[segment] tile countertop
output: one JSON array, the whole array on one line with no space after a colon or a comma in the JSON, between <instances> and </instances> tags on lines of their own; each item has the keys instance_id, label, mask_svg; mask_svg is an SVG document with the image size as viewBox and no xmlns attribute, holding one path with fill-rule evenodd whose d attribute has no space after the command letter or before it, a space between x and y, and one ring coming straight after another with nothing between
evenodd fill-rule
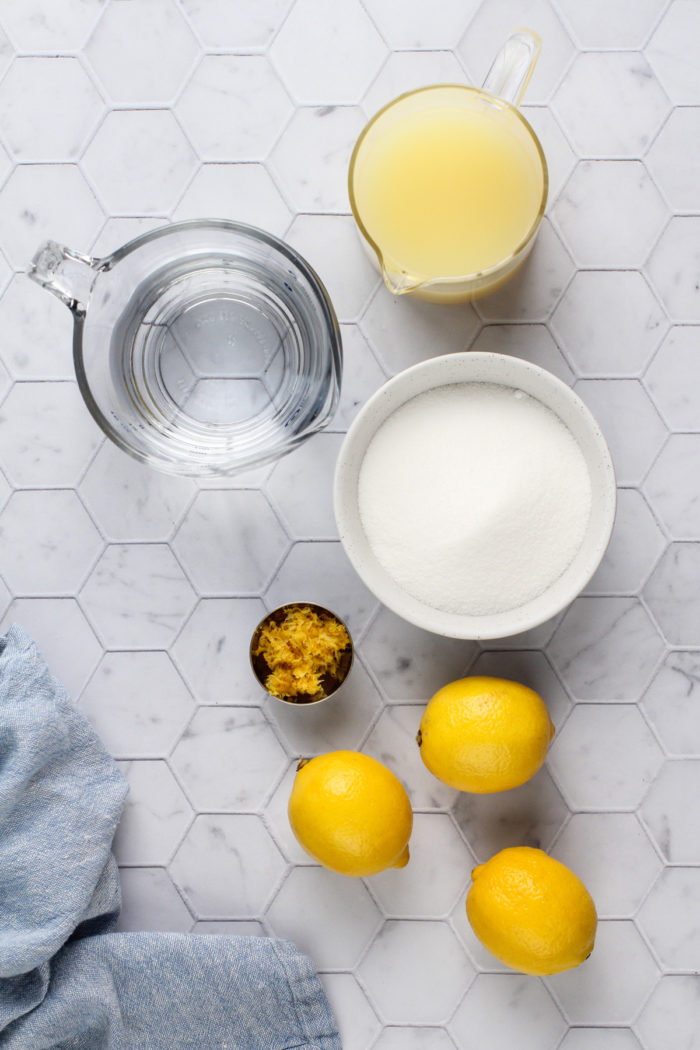
<instances>
[{"instance_id":1,"label":"tile countertop","mask_svg":"<svg viewBox=\"0 0 700 1050\"><path fill-rule=\"evenodd\" d=\"M700 1047L700 809L700 596L700 392L700 4L695 0L437 0L433 3L326 0L1 0L0 37L0 507L2 621L24 623L124 768L132 789L115 845L124 883L123 927L288 935L315 957L349 1050L488 1050L661 1050ZM593 409L609 441L620 484L619 514L609 554L586 592L558 620L519 638L480 647L421 634L379 606L350 569L336 538L331 503L331 475L342 434L359 406L389 375L430 355L473 347L508 352L540 363L570 383ZM285 236L311 260L327 283L342 322L346 359L342 406L327 431L275 466L236 480L198 485L149 473L104 441L87 414L73 380L69 312L21 273L44 237L99 254L168 219L206 215L240 218ZM533 257L515 283L473 306L442 308L389 296L362 254L349 212L344 178L351 146L368 115L399 92L427 82L479 80L510 29L524 23L539 31L545 45L523 109L543 141L553 178L548 212ZM602 917L594 956L579 969L545 981L506 972L478 946L465 923L464 902L471 866L507 844L538 844L575 868L590 886ZM490 797L458 796L423 771L413 740L424 703L437 687L469 670L516 677L543 692L558 729L545 769L523 789ZM338 747L360 748L383 759L406 780L416 813L410 866L363 881L344 879L311 864L291 837L284 812L297 756ZM359 654L343 700L297 719L263 701L247 666L247 639L265 609L304 595L348 619Z\"/></svg>"}]
</instances>

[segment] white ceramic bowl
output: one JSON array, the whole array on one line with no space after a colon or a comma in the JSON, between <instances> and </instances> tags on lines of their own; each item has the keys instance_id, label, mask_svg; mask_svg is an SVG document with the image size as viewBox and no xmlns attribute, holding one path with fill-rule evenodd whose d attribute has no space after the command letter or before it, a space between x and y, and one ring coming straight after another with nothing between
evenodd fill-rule
<instances>
[{"instance_id":1,"label":"white ceramic bowl","mask_svg":"<svg viewBox=\"0 0 700 1050\"><path fill-rule=\"evenodd\" d=\"M353 566L367 587L388 607L410 623L440 635L474 640L507 637L533 628L559 613L582 591L597 568L608 545L614 521L616 502L616 482L610 454L597 422L582 401L567 385L539 366L511 356L484 352L465 352L429 359L396 375L370 398L352 423L341 448L335 472L334 493L335 515L341 542ZM519 389L540 401L560 418L575 438L587 464L591 482L591 512L584 539L572 562L556 581L541 594L519 607L490 615L472 616L448 612L429 606L406 592L388 573L374 555L364 531L358 508L358 480L364 455L377 430L394 411L416 395L443 385L468 382L486 382Z\"/></svg>"}]
</instances>

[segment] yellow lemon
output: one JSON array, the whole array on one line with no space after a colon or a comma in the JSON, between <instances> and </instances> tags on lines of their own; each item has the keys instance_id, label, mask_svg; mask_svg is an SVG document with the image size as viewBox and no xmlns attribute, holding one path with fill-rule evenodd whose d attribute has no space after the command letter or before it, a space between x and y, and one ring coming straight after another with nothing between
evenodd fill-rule
<instances>
[{"instance_id":1,"label":"yellow lemon","mask_svg":"<svg viewBox=\"0 0 700 1050\"><path fill-rule=\"evenodd\" d=\"M288 813L292 830L304 850L325 867L345 875L367 876L391 867L404 867L409 858L408 843L412 828L412 811L406 791L396 776L380 762L359 752L342 750L328 753L299 763L289 802Z\"/></svg>"},{"instance_id":2,"label":"yellow lemon","mask_svg":"<svg viewBox=\"0 0 700 1050\"><path fill-rule=\"evenodd\" d=\"M472 871L472 883L466 899L467 917L477 937L494 956L513 969L526 974L544 976L576 967L588 957L593 949L597 924L595 905L583 882L567 867L541 850L527 847L515 847L503 850Z\"/></svg>"},{"instance_id":3,"label":"yellow lemon","mask_svg":"<svg viewBox=\"0 0 700 1050\"><path fill-rule=\"evenodd\" d=\"M442 782L459 790L477 793L499 792L519 786L531 778L541 767L554 731L545 703L538 694L526 686L505 679L482 676L471 676L453 682L440 689L429 702L423 714L417 739L424 764Z\"/></svg>"}]
</instances>

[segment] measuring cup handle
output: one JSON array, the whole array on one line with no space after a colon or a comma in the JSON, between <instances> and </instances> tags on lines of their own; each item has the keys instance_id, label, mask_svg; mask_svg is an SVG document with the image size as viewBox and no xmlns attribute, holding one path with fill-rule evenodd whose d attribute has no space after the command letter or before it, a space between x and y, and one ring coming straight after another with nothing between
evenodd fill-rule
<instances>
[{"instance_id":1,"label":"measuring cup handle","mask_svg":"<svg viewBox=\"0 0 700 1050\"><path fill-rule=\"evenodd\" d=\"M53 241L47 241L36 253L28 271L28 276L34 281L50 291L69 307L73 313L84 314L97 273L104 263L100 260L68 248Z\"/></svg>"},{"instance_id":2,"label":"measuring cup handle","mask_svg":"<svg viewBox=\"0 0 700 1050\"><path fill-rule=\"evenodd\" d=\"M519 28L512 33L495 59L483 84L483 90L508 102L517 107L523 96L531 77L540 54L542 44L539 36L531 30Z\"/></svg>"}]
</instances>

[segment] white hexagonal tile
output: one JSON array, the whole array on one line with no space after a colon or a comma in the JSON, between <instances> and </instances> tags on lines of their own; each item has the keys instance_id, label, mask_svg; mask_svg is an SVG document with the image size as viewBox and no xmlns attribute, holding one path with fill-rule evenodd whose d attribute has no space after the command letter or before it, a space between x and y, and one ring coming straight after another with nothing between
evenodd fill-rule
<instances>
[{"instance_id":1,"label":"white hexagonal tile","mask_svg":"<svg viewBox=\"0 0 700 1050\"><path fill-rule=\"evenodd\" d=\"M53 673L72 697L77 699L100 657L101 648L92 630L75 600L71 598L18 598L13 601L0 624L0 631L5 632L14 621L20 623L36 642Z\"/></svg>"},{"instance_id":2,"label":"white hexagonal tile","mask_svg":"<svg viewBox=\"0 0 700 1050\"><path fill-rule=\"evenodd\" d=\"M383 106L402 94L431 84L446 83L461 83L464 79L464 70L451 50L418 50L412 51L398 50L391 53L362 99L362 107L367 116L372 116ZM425 10L416 5L410 8L404 5L404 12L423 19ZM403 21L393 17L391 26L395 32L402 32ZM436 16L442 9L430 11L430 20L437 29L438 20ZM387 0L374 0L379 3L388 6ZM462 3L461 10L466 9Z\"/></svg>"},{"instance_id":3,"label":"white hexagonal tile","mask_svg":"<svg viewBox=\"0 0 700 1050\"><path fill-rule=\"evenodd\" d=\"M177 114L202 159L239 161L264 159L292 115L293 106L273 68L264 55L208 55L201 62L186 86L176 106ZM225 107L226 119L221 120L221 106Z\"/></svg>"},{"instance_id":4,"label":"white hexagonal tile","mask_svg":"<svg viewBox=\"0 0 700 1050\"><path fill-rule=\"evenodd\" d=\"M111 213L126 215L145 213L162 214L174 206L197 167L197 158L172 113L166 110L122 110L110 112L85 151L81 164Z\"/></svg>"},{"instance_id":5,"label":"white hexagonal tile","mask_svg":"<svg viewBox=\"0 0 700 1050\"><path fill-rule=\"evenodd\" d=\"M488 1032L488 1050L508 1050L516 1044L521 1050L554 1050L567 1026L543 984L524 976L509 974L480 974L458 1008L448 1028L460 1046L468 1047L475 1032Z\"/></svg>"},{"instance_id":6,"label":"white hexagonal tile","mask_svg":"<svg viewBox=\"0 0 700 1050\"><path fill-rule=\"evenodd\" d=\"M548 850L555 836L569 815L567 806L553 781L548 769L543 768L525 784L508 791L479 795L457 792L452 811L454 818L479 863L484 862L503 848L520 845Z\"/></svg>"},{"instance_id":7,"label":"white hexagonal tile","mask_svg":"<svg viewBox=\"0 0 700 1050\"><path fill-rule=\"evenodd\" d=\"M180 0L181 6L202 43L206 47L213 50L223 49L240 50L263 48L268 44L281 24L290 6L291 0L240 0L232 7L230 0Z\"/></svg>"},{"instance_id":8,"label":"white hexagonal tile","mask_svg":"<svg viewBox=\"0 0 700 1050\"><path fill-rule=\"evenodd\" d=\"M12 487L6 479L4 474L0 473L0 508L4 507L8 501L13 491Z\"/></svg>"},{"instance_id":9,"label":"white hexagonal tile","mask_svg":"<svg viewBox=\"0 0 700 1050\"><path fill-rule=\"evenodd\" d=\"M296 542L276 574L266 593L266 602L272 608L294 601L310 601L321 605L335 613L344 621L353 635L358 636L377 607L378 602L357 576L339 542Z\"/></svg>"},{"instance_id":10,"label":"white hexagonal tile","mask_svg":"<svg viewBox=\"0 0 700 1050\"><path fill-rule=\"evenodd\" d=\"M479 327L478 319L471 304L452 305L447 310L443 305L426 302L407 296L393 296L383 284L377 290L360 322L360 326L381 363L388 373L393 374L430 357L467 349Z\"/></svg>"},{"instance_id":11,"label":"white hexagonal tile","mask_svg":"<svg viewBox=\"0 0 700 1050\"><path fill-rule=\"evenodd\" d=\"M173 546L192 581L201 593L220 595L257 592L263 589L289 542L263 493L256 491L211 490L199 493L175 535Z\"/></svg>"},{"instance_id":12,"label":"white hexagonal tile","mask_svg":"<svg viewBox=\"0 0 700 1050\"><path fill-rule=\"evenodd\" d=\"M120 879L122 898L122 907L116 928L118 932L162 931L188 933L192 926L192 917L165 870L159 867L148 867L130 868L121 868Z\"/></svg>"},{"instance_id":13,"label":"white hexagonal tile","mask_svg":"<svg viewBox=\"0 0 700 1050\"><path fill-rule=\"evenodd\" d=\"M0 132L15 158L26 161L54 161L71 160L78 156L89 133L95 126L104 108L104 102L77 59L72 57L27 57L17 58L0 86Z\"/></svg>"},{"instance_id":14,"label":"white hexagonal tile","mask_svg":"<svg viewBox=\"0 0 700 1050\"><path fill-rule=\"evenodd\" d=\"M466 893L469 887L467 883L464 896L457 901L450 917L450 922L464 948L477 969L482 972L509 974L513 972L493 955L476 936L468 920L466 912ZM467 1043L463 1050L469 1050L469 1043ZM460 1047L465 1045L460 1042Z\"/></svg>"},{"instance_id":15,"label":"white hexagonal tile","mask_svg":"<svg viewBox=\"0 0 700 1050\"><path fill-rule=\"evenodd\" d=\"M570 386L574 380L574 373L546 326L542 324L519 324L490 324L483 327L476 336L470 349L495 353L504 353L524 359L545 368Z\"/></svg>"},{"instance_id":16,"label":"white hexagonal tile","mask_svg":"<svg viewBox=\"0 0 700 1050\"><path fill-rule=\"evenodd\" d=\"M126 761L120 765L129 783L129 792L114 840L114 855L121 865L160 865L168 862L192 818L191 808L164 761Z\"/></svg>"},{"instance_id":17,"label":"white hexagonal tile","mask_svg":"<svg viewBox=\"0 0 700 1050\"><path fill-rule=\"evenodd\" d=\"M576 58L556 92L552 105L563 126L571 137L581 156L596 157L636 157L643 154L670 109L668 98L661 89L644 57L637 52L585 52Z\"/></svg>"},{"instance_id":18,"label":"white hexagonal tile","mask_svg":"<svg viewBox=\"0 0 700 1050\"><path fill-rule=\"evenodd\" d=\"M372 878L371 888L385 915L393 917L442 918L448 916L457 898L466 894L474 859L464 843L449 815L440 813L415 813L409 848L411 858L404 869L388 869Z\"/></svg>"},{"instance_id":19,"label":"white hexagonal tile","mask_svg":"<svg viewBox=\"0 0 700 1050\"><path fill-rule=\"evenodd\" d=\"M609 700L634 701L638 699L664 649L662 641L644 608L637 599L626 597L580 597L572 604L555 632L548 650L550 658L577 700Z\"/></svg>"},{"instance_id":20,"label":"white hexagonal tile","mask_svg":"<svg viewBox=\"0 0 700 1050\"><path fill-rule=\"evenodd\" d=\"M657 968L644 942L632 922L606 920L598 924L595 946L591 955L581 966L546 979L548 986L560 1003L568 1020L573 1024L629 1024L635 1017L659 977Z\"/></svg>"},{"instance_id":21,"label":"white hexagonal tile","mask_svg":"<svg viewBox=\"0 0 700 1050\"><path fill-rule=\"evenodd\" d=\"M357 982L352 974L321 974L323 986L336 1019L344 1050L365 1050L371 1044L381 1027L375 1013Z\"/></svg>"},{"instance_id":22,"label":"white hexagonal tile","mask_svg":"<svg viewBox=\"0 0 700 1050\"><path fill-rule=\"evenodd\" d=\"M106 536L113 541L168 540L194 494L194 485L189 479L165 475L152 470L127 455L110 442L105 442L87 471L80 485L80 493L91 514Z\"/></svg>"},{"instance_id":23,"label":"white hexagonal tile","mask_svg":"<svg viewBox=\"0 0 700 1050\"><path fill-rule=\"evenodd\" d=\"M253 707L205 707L197 711L171 756L171 764L198 811L248 811L258 809L281 775L287 762L286 755L260 710Z\"/></svg>"},{"instance_id":24,"label":"white hexagonal tile","mask_svg":"<svg viewBox=\"0 0 700 1050\"><path fill-rule=\"evenodd\" d=\"M249 645L254 629L267 612L260 599L202 599L179 635L172 650L176 662L191 686L199 702L209 704L227 704L244 703L263 697L262 689L252 673L249 657Z\"/></svg>"},{"instance_id":25,"label":"white hexagonal tile","mask_svg":"<svg viewBox=\"0 0 700 1050\"><path fill-rule=\"evenodd\" d=\"M666 206L642 162L631 160L581 161L553 207L553 218L566 243L581 267L635 268L644 262L668 218Z\"/></svg>"},{"instance_id":26,"label":"white hexagonal tile","mask_svg":"<svg viewBox=\"0 0 700 1050\"><path fill-rule=\"evenodd\" d=\"M293 869L267 910L266 918L275 935L295 942L300 949L311 957L320 969L351 969L381 923L380 913L367 890L360 880L347 878L319 867Z\"/></svg>"},{"instance_id":27,"label":"white hexagonal tile","mask_svg":"<svg viewBox=\"0 0 700 1050\"><path fill-rule=\"evenodd\" d=\"M291 754L302 756L308 756L336 749L359 748L370 726L379 713L381 701L376 689L356 654L351 672L343 685L328 702L299 710L295 706L269 699L267 707L267 714L277 727Z\"/></svg>"},{"instance_id":28,"label":"white hexagonal tile","mask_svg":"<svg viewBox=\"0 0 700 1050\"><path fill-rule=\"evenodd\" d=\"M168 224L163 216L118 216L108 218L91 247L91 252L98 257L103 257L111 254L132 240L145 233Z\"/></svg>"},{"instance_id":29,"label":"white hexagonal tile","mask_svg":"<svg viewBox=\"0 0 700 1050\"><path fill-rule=\"evenodd\" d=\"M576 274L555 310L551 322L553 331L580 375L631 376L639 374L649 361L667 328L665 314L642 275L635 271L581 271Z\"/></svg>"},{"instance_id":30,"label":"white hexagonal tile","mask_svg":"<svg viewBox=\"0 0 700 1050\"><path fill-rule=\"evenodd\" d=\"M583 881L594 900L599 918L624 918L633 916L663 865L645 832L633 813L579 813L573 815L554 845L552 855L573 870Z\"/></svg>"},{"instance_id":31,"label":"white hexagonal tile","mask_svg":"<svg viewBox=\"0 0 700 1050\"><path fill-rule=\"evenodd\" d=\"M12 551L12 557L4 562L3 571L6 581L15 595L40 596L74 594L102 548L102 542L96 529L74 492L65 490L15 492L0 516L0 534L5 550Z\"/></svg>"},{"instance_id":32,"label":"white hexagonal tile","mask_svg":"<svg viewBox=\"0 0 700 1050\"><path fill-rule=\"evenodd\" d=\"M4 31L0 28L0 73L4 73L12 61L14 54L13 42L8 38ZM3 12L3 23L8 23L8 12ZM38 0L30 0L29 7Z\"/></svg>"},{"instance_id":33,"label":"white hexagonal tile","mask_svg":"<svg viewBox=\"0 0 700 1050\"><path fill-rule=\"evenodd\" d=\"M700 290L694 275L700 263L700 249L697 244L700 233L700 216L674 216L662 234L649 259L648 270L652 283L666 306L672 319L687 322L698 322L700 318Z\"/></svg>"},{"instance_id":34,"label":"white hexagonal tile","mask_svg":"<svg viewBox=\"0 0 700 1050\"><path fill-rule=\"evenodd\" d=\"M387 379L374 354L357 325L341 324L341 332L344 360L344 371L339 404L334 416L326 429L330 432L345 432L360 409L373 393L382 386Z\"/></svg>"},{"instance_id":35,"label":"white hexagonal tile","mask_svg":"<svg viewBox=\"0 0 700 1050\"><path fill-rule=\"evenodd\" d=\"M617 507L612 537L600 566L585 589L586 594L635 593L647 577L664 548L665 540L655 518L641 494L635 489L619 489L617 495Z\"/></svg>"},{"instance_id":36,"label":"white hexagonal tile","mask_svg":"<svg viewBox=\"0 0 700 1050\"><path fill-rule=\"evenodd\" d=\"M536 691L545 701L551 718L557 728L561 725L570 711L571 703L566 691L554 672L545 655L541 651L513 650L490 650L480 654L469 670L470 675L484 675L504 678L521 683Z\"/></svg>"},{"instance_id":37,"label":"white hexagonal tile","mask_svg":"<svg viewBox=\"0 0 700 1050\"><path fill-rule=\"evenodd\" d=\"M175 96L198 54L198 46L185 20L172 0L149 0L138 5L110 3L85 48L87 57L111 101L118 104L156 104L168 102Z\"/></svg>"},{"instance_id":38,"label":"white hexagonal tile","mask_svg":"<svg viewBox=\"0 0 700 1050\"><path fill-rule=\"evenodd\" d=\"M372 1045L372 1050L455 1050L455 1045L445 1030L440 1028L408 1028L392 1026L384 1028L378 1040Z\"/></svg>"},{"instance_id":39,"label":"white hexagonal tile","mask_svg":"<svg viewBox=\"0 0 700 1050\"><path fill-rule=\"evenodd\" d=\"M700 543L671 543L662 556L644 588L645 599L668 642L673 646L696 645L700 623L700 597L694 584L700 569Z\"/></svg>"},{"instance_id":40,"label":"white hexagonal tile","mask_svg":"<svg viewBox=\"0 0 700 1050\"><path fill-rule=\"evenodd\" d=\"M672 434L653 465L644 483L644 491L649 501L674 539L700 539L700 501L692 487L688 488L687 479L691 477L700 452L700 434Z\"/></svg>"},{"instance_id":41,"label":"white hexagonal tile","mask_svg":"<svg viewBox=\"0 0 700 1050\"><path fill-rule=\"evenodd\" d=\"M336 461L343 438L340 434L320 433L282 459L275 466L266 487L268 494L278 510L291 536L298 539L336 539L338 535L333 508L333 479Z\"/></svg>"},{"instance_id":42,"label":"white hexagonal tile","mask_svg":"<svg viewBox=\"0 0 700 1050\"><path fill-rule=\"evenodd\" d=\"M21 4L5 4L2 16L3 25L19 49L28 51L35 50L78 50L84 43L108 0L55 0L48 9L42 0L24 0Z\"/></svg>"},{"instance_id":43,"label":"white hexagonal tile","mask_svg":"<svg viewBox=\"0 0 700 1050\"><path fill-rule=\"evenodd\" d=\"M665 858L672 864L700 864L700 809L689 801L696 799L700 784L700 760L688 759L675 759L666 762L649 790L640 811L646 825Z\"/></svg>"},{"instance_id":44,"label":"white hexagonal tile","mask_svg":"<svg viewBox=\"0 0 700 1050\"><path fill-rule=\"evenodd\" d=\"M261 912L284 871L285 864L281 854L258 816L241 814L206 815L196 817L170 866L171 875L198 917L209 918L250 917Z\"/></svg>"},{"instance_id":45,"label":"white hexagonal tile","mask_svg":"<svg viewBox=\"0 0 700 1050\"><path fill-rule=\"evenodd\" d=\"M514 1046L527 1050L553 1050L567 1026L544 985L521 974L507 973L482 973L476 979L450 1022L449 1030L461 1047L469 1047L473 1032L488 1032L488 1050L509 1050Z\"/></svg>"},{"instance_id":46,"label":"white hexagonal tile","mask_svg":"<svg viewBox=\"0 0 700 1050\"><path fill-rule=\"evenodd\" d=\"M522 114L534 130L542 146L546 157L549 181L548 199L550 206L557 198L576 164L576 157L567 138L549 107L524 105L520 108Z\"/></svg>"},{"instance_id":47,"label":"white hexagonal tile","mask_svg":"<svg viewBox=\"0 0 700 1050\"><path fill-rule=\"evenodd\" d=\"M600 380L580 380L575 386L575 390L593 413L603 432L612 456L618 484L622 486L633 486L640 483L664 442L667 434L664 424L642 385L637 380L617 379ZM629 436L632 432L635 436L634 442L630 442Z\"/></svg>"},{"instance_id":48,"label":"white hexagonal tile","mask_svg":"<svg viewBox=\"0 0 700 1050\"><path fill-rule=\"evenodd\" d=\"M448 809L454 801L456 791L441 782L428 771L421 759L416 737L424 707L416 705L395 705L384 709L363 746L363 751L382 762L390 768L399 771L414 810Z\"/></svg>"},{"instance_id":49,"label":"white hexagonal tile","mask_svg":"<svg viewBox=\"0 0 700 1050\"><path fill-rule=\"evenodd\" d=\"M638 805L662 764L663 754L635 705L605 704L578 704L551 746L547 763L572 807L578 809L632 810Z\"/></svg>"},{"instance_id":50,"label":"white hexagonal tile","mask_svg":"<svg viewBox=\"0 0 700 1050\"><path fill-rule=\"evenodd\" d=\"M74 375L72 355L72 316L61 302L22 274L16 275L0 300L0 323L3 333L0 357L14 379L72 379Z\"/></svg>"},{"instance_id":51,"label":"white hexagonal tile","mask_svg":"<svg viewBox=\"0 0 700 1050\"><path fill-rule=\"evenodd\" d=\"M697 65L694 43L700 34L700 11L693 0L675 0L668 9L645 49L645 53L657 76L674 103L681 104L700 104L700 72Z\"/></svg>"},{"instance_id":52,"label":"white hexagonal tile","mask_svg":"<svg viewBox=\"0 0 700 1050\"><path fill-rule=\"evenodd\" d=\"M624 0L591 0L583 6L575 0L557 0L557 7L564 17L577 41L586 49L603 49L619 47L634 48L643 44L666 6L666 0L636 0L633 5Z\"/></svg>"},{"instance_id":53,"label":"white hexagonal tile","mask_svg":"<svg viewBox=\"0 0 700 1050\"><path fill-rule=\"evenodd\" d=\"M293 219L290 211L265 167L258 163L240 163L218 164L208 163L200 168L173 213L175 220L194 219L212 215L242 221L282 237Z\"/></svg>"},{"instance_id":54,"label":"white hexagonal tile","mask_svg":"<svg viewBox=\"0 0 700 1050\"><path fill-rule=\"evenodd\" d=\"M662 977L644 1007L635 1027L645 1045L656 1050L676 1050L680 1046L692 1050L697 1050L700 1045L700 975L694 974L679 976L666 975Z\"/></svg>"},{"instance_id":55,"label":"white hexagonal tile","mask_svg":"<svg viewBox=\"0 0 700 1050\"><path fill-rule=\"evenodd\" d=\"M78 168L71 164L42 164L38 165L21 165L15 168L0 192L0 223L2 227L1 243L13 265L19 269L27 269L31 260L44 241L50 238L82 251L92 242L104 219L104 214L93 193Z\"/></svg>"},{"instance_id":56,"label":"white hexagonal tile","mask_svg":"<svg viewBox=\"0 0 700 1050\"><path fill-rule=\"evenodd\" d=\"M316 864L315 860L303 850L291 829L288 814L288 804L297 770L298 761L295 759L289 766L285 774L265 806L265 817L266 823L280 849L288 860L297 865L311 866Z\"/></svg>"},{"instance_id":57,"label":"white hexagonal tile","mask_svg":"<svg viewBox=\"0 0 700 1050\"><path fill-rule=\"evenodd\" d=\"M546 217L542 222L533 250L513 278L496 291L476 301L477 312L484 320L499 321L543 321L548 318L573 274L574 266L567 250L549 221Z\"/></svg>"},{"instance_id":58,"label":"white hexagonal tile","mask_svg":"<svg viewBox=\"0 0 700 1050\"><path fill-rule=\"evenodd\" d=\"M336 0L333 7L333 19L329 21L324 0L297 0L271 47L271 56L287 87L299 104L346 104L358 101L379 69L387 54L386 46L363 8L350 0ZM300 49L304 59L299 61Z\"/></svg>"},{"instance_id":59,"label":"white hexagonal tile","mask_svg":"<svg viewBox=\"0 0 700 1050\"><path fill-rule=\"evenodd\" d=\"M474 976L474 970L457 938L446 923L431 921L390 921L381 929L359 967L358 972L381 1016L389 1023L442 1024L448 1019Z\"/></svg>"},{"instance_id":60,"label":"white hexagonal tile","mask_svg":"<svg viewBox=\"0 0 700 1050\"><path fill-rule=\"evenodd\" d=\"M169 548L163 544L108 545L80 593L81 602L95 628L108 648L148 649L165 647L170 643L195 603L195 594Z\"/></svg>"},{"instance_id":61,"label":"white hexagonal tile","mask_svg":"<svg viewBox=\"0 0 700 1050\"><path fill-rule=\"evenodd\" d=\"M698 348L700 344L700 327L677 326L671 328L648 369L645 378L646 385L656 406L671 428L682 430L700 429L700 408L694 395Z\"/></svg>"},{"instance_id":62,"label":"white hexagonal tile","mask_svg":"<svg viewBox=\"0 0 700 1050\"><path fill-rule=\"evenodd\" d=\"M10 478L17 486L49 487L73 485L79 479L104 437L88 412L75 382L26 382L16 383L0 409L4 437L2 453L2 461Z\"/></svg>"},{"instance_id":63,"label":"white hexagonal tile","mask_svg":"<svg viewBox=\"0 0 700 1050\"><path fill-rule=\"evenodd\" d=\"M668 654L649 685L641 701L644 712L656 731L666 752L674 756L692 755L700 757L700 720L697 715L700 702L700 656L694 652L673 651Z\"/></svg>"},{"instance_id":64,"label":"white hexagonal tile","mask_svg":"<svg viewBox=\"0 0 700 1050\"><path fill-rule=\"evenodd\" d=\"M403 5L401 17L396 18L396 9L391 0L366 0L365 6L384 39L392 49L399 52L413 49L425 51L452 48L457 44L468 22L479 6L479 0L469 0L465 3L458 0L445 0L433 9L417 3Z\"/></svg>"},{"instance_id":65,"label":"white hexagonal tile","mask_svg":"<svg viewBox=\"0 0 700 1050\"><path fill-rule=\"evenodd\" d=\"M472 643L444 637L427 632L410 624L383 606L367 631L362 643L363 655L390 701L406 701L427 702L436 691L449 682L464 676L476 652L476 646Z\"/></svg>"},{"instance_id":66,"label":"white hexagonal tile","mask_svg":"<svg viewBox=\"0 0 700 1050\"><path fill-rule=\"evenodd\" d=\"M578 1028L570 1028L560 1046L559 1050L643 1050L630 1029L626 1028Z\"/></svg>"},{"instance_id":67,"label":"white hexagonal tile","mask_svg":"<svg viewBox=\"0 0 700 1050\"><path fill-rule=\"evenodd\" d=\"M540 625L527 631L505 638L480 641L480 647L485 650L494 649L531 649L544 648L551 639L553 633L563 614L559 614Z\"/></svg>"},{"instance_id":68,"label":"white hexagonal tile","mask_svg":"<svg viewBox=\"0 0 700 1050\"><path fill-rule=\"evenodd\" d=\"M193 698L165 652L114 652L105 654L81 697L81 707L112 755L121 759L159 756L168 754L187 724L193 712Z\"/></svg>"},{"instance_id":69,"label":"white hexagonal tile","mask_svg":"<svg viewBox=\"0 0 700 1050\"><path fill-rule=\"evenodd\" d=\"M297 211L312 213L348 213L350 209L347 186L347 172L352 148L364 125L366 119L359 107L349 106L298 107L268 158L267 165L286 197Z\"/></svg>"},{"instance_id":70,"label":"white hexagonal tile","mask_svg":"<svg viewBox=\"0 0 700 1050\"><path fill-rule=\"evenodd\" d=\"M689 917L697 915L700 904L700 870L696 868L674 867L663 871L640 910L636 920L665 969L681 971L692 971L697 969L697 961L700 950L700 927Z\"/></svg>"},{"instance_id":71,"label":"white hexagonal tile","mask_svg":"<svg viewBox=\"0 0 700 1050\"><path fill-rule=\"evenodd\" d=\"M676 211L691 211L695 209L697 185L700 178L700 108L680 107L673 110L664 126L656 137L646 157L646 164L659 187L669 203Z\"/></svg>"},{"instance_id":72,"label":"white hexagonal tile","mask_svg":"<svg viewBox=\"0 0 700 1050\"><path fill-rule=\"evenodd\" d=\"M558 83L573 54L573 45L559 18L555 15L552 5L545 0L499 0L498 4L482 3L475 17L470 23L458 49L459 53L476 85L483 83L490 66L507 38L516 26L533 26L544 42L543 48L526 93L526 99L529 103L546 101Z\"/></svg>"},{"instance_id":73,"label":"white hexagonal tile","mask_svg":"<svg viewBox=\"0 0 700 1050\"><path fill-rule=\"evenodd\" d=\"M325 285L340 321L352 321L361 313L373 290L379 285L380 277L363 250L355 222L351 216L311 215L298 215L291 226L285 239L303 255L316 271Z\"/></svg>"},{"instance_id":74,"label":"white hexagonal tile","mask_svg":"<svg viewBox=\"0 0 700 1050\"><path fill-rule=\"evenodd\" d=\"M268 935L262 923L256 920L252 920L208 921L197 921L192 928L192 933L200 935L214 935L267 937Z\"/></svg>"}]
</instances>

